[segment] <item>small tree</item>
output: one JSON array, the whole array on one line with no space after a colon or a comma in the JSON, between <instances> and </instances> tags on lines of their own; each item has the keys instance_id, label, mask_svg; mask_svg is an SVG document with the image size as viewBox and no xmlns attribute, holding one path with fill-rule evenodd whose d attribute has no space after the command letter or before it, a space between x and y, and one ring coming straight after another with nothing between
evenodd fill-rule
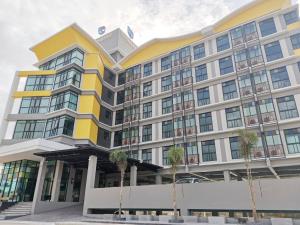
<instances>
[{"instance_id":1,"label":"small tree","mask_svg":"<svg viewBox=\"0 0 300 225\"><path fill-rule=\"evenodd\" d=\"M120 150L115 150L110 153L110 161L116 164L119 170L121 175L120 183L120 187L119 204L119 218L121 219L122 202L123 196L123 187L124 177L127 166L127 161L128 157L126 153L124 151Z\"/></svg>"},{"instance_id":2,"label":"small tree","mask_svg":"<svg viewBox=\"0 0 300 225\"><path fill-rule=\"evenodd\" d=\"M245 165L247 174L247 180L249 188L251 200L253 219L254 217L255 222L257 221L258 217L256 209L256 200L255 191L253 185L253 179L250 165L251 159L251 155L253 146L257 143L258 139L257 134L253 132L251 132L244 130L239 130L238 135L239 133L239 137L240 151L245 161Z\"/></svg>"},{"instance_id":3,"label":"small tree","mask_svg":"<svg viewBox=\"0 0 300 225\"><path fill-rule=\"evenodd\" d=\"M168 159L171 166L173 179L173 183L172 187L173 193L173 207L175 220L177 219L178 215L177 209L176 194L176 174L177 166L182 163L184 151L183 148L179 147L172 146L168 151Z\"/></svg>"}]
</instances>

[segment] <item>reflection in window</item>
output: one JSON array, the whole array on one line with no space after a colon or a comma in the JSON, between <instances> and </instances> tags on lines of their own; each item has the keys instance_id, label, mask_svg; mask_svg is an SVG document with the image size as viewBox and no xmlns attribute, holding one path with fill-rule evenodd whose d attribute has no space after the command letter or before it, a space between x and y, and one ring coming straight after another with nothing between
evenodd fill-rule
<instances>
[{"instance_id":1,"label":"reflection in window","mask_svg":"<svg viewBox=\"0 0 300 225\"><path fill-rule=\"evenodd\" d=\"M81 75L81 73L77 70L72 68L61 72L57 74L56 73L54 84L54 89L68 85L72 85L71 84L77 87L80 87Z\"/></svg>"},{"instance_id":2,"label":"reflection in window","mask_svg":"<svg viewBox=\"0 0 300 225\"><path fill-rule=\"evenodd\" d=\"M55 117L47 120L44 137L50 137L60 135L64 135L71 136L73 135L73 131L75 119L73 117L67 116L58 116L60 117Z\"/></svg>"}]
</instances>

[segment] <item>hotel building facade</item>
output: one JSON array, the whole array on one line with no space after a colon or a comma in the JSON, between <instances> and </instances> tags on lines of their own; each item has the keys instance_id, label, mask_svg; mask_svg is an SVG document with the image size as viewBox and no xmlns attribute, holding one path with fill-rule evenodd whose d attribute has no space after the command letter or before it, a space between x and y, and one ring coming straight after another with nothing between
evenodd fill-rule
<instances>
[{"instance_id":1,"label":"hotel building facade","mask_svg":"<svg viewBox=\"0 0 300 225\"><path fill-rule=\"evenodd\" d=\"M118 28L95 40L77 25L73 24L31 48L37 58L36 71L16 71L1 128L0 162L4 163L0 186L1 201L16 202L32 202L31 214L83 203L83 215L111 212L118 207L118 194L119 177L116 166L108 161L109 150L120 149L128 152L130 159L125 181L124 209L131 211L167 211L172 209L170 190L171 172L167 157L168 148L174 145L184 147L184 160L178 170L178 178L191 177L199 178L200 183L176 185L179 191L178 205L182 215L198 212L250 212L249 194L245 180L246 174L244 161L240 153L237 130L244 129L257 133L258 143L253 147L251 164L255 183L258 210L262 212L300 212L299 178L300 166L300 24L297 5L293 5L287 0L255 0L227 16L215 24L194 33L176 37L152 40L138 47Z\"/></svg>"}]
</instances>

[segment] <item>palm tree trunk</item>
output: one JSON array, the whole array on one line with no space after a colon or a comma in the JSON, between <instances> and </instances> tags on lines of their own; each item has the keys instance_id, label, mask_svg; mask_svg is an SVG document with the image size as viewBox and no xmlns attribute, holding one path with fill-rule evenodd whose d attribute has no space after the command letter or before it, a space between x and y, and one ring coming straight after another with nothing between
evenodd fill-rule
<instances>
[{"instance_id":1,"label":"palm tree trunk","mask_svg":"<svg viewBox=\"0 0 300 225\"><path fill-rule=\"evenodd\" d=\"M176 195L176 168L173 168L173 206L175 221L177 218L177 210Z\"/></svg>"},{"instance_id":2,"label":"palm tree trunk","mask_svg":"<svg viewBox=\"0 0 300 225\"><path fill-rule=\"evenodd\" d=\"M122 203L123 193L123 187L124 175L125 171L122 170L121 173L120 189L119 202L119 219L121 220Z\"/></svg>"},{"instance_id":3,"label":"palm tree trunk","mask_svg":"<svg viewBox=\"0 0 300 225\"><path fill-rule=\"evenodd\" d=\"M255 201L256 197L255 192L253 185L253 180L250 165L249 167L249 163L248 160L245 160L245 164L247 173L247 179L250 193L251 197L252 214L253 214L254 221L257 222L258 218L256 207L256 199Z\"/></svg>"}]
</instances>

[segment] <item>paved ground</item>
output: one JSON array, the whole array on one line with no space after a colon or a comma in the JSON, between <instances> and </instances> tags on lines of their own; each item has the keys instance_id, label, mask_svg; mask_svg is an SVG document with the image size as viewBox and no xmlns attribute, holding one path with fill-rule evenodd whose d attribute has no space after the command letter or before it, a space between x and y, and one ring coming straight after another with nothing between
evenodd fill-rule
<instances>
[{"instance_id":1,"label":"paved ground","mask_svg":"<svg viewBox=\"0 0 300 225\"><path fill-rule=\"evenodd\" d=\"M80 205L78 206L70 207L62 209L52 211L39 214L31 215L20 217L13 219L15 221L34 221L53 222L66 222L70 221L75 222L84 220L84 218L82 215L83 207L84 206Z\"/></svg>"}]
</instances>

